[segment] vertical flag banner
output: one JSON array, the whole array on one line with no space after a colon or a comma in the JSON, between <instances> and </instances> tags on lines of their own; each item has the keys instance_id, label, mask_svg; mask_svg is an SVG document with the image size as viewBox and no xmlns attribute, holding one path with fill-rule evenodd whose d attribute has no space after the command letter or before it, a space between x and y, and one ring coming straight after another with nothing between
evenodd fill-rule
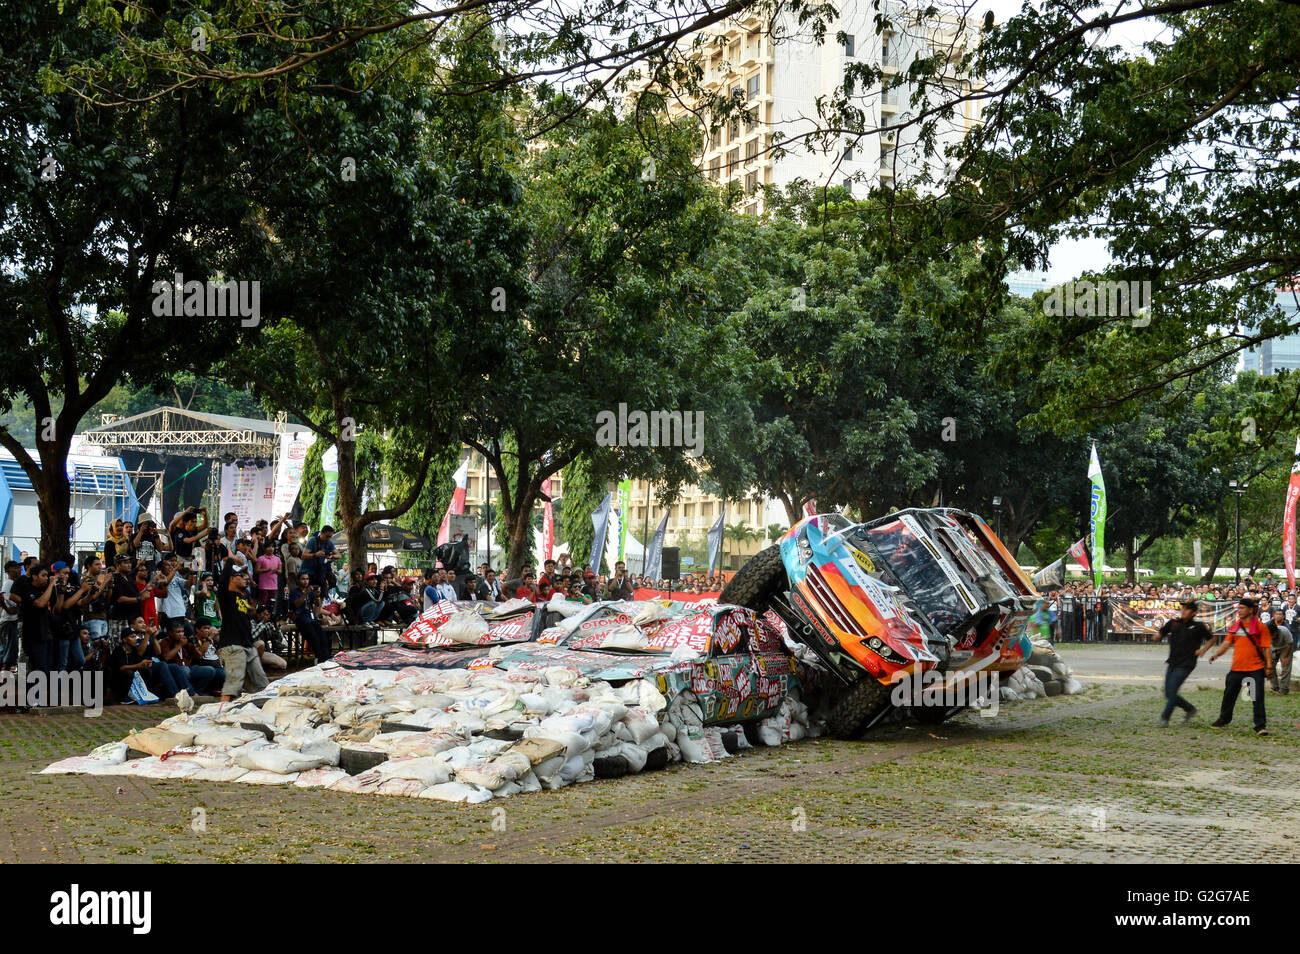
<instances>
[{"instance_id":1,"label":"vertical flag banner","mask_svg":"<svg viewBox=\"0 0 1300 954\"><path fill-rule=\"evenodd\" d=\"M816 514L816 498L811 498L804 506L804 516L812 516Z\"/></svg>"},{"instance_id":2,"label":"vertical flag banner","mask_svg":"<svg viewBox=\"0 0 1300 954\"><path fill-rule=\"evenodd\" d=\"M541 490L546 499L544 503L543 537L542 548L542 562L553 558L554 532L554 519L552 502L549 498L551 485L551 480L548 476L541 484Z\"/></svg>"},{"instance_id":3,"label":"vertical flag banner","mask_svg":"<svg viewBox=\"0 0 1300 954\"><path fill-rule=\"evenodd\" d=\"M593 570L599 575L612 509L614 495L612 491L605 496L599 507L592 514L593 528L594 532L590 562Z\"/></svg>"},{"instance_id":4,"label":"vertical flag banner","mask_svg":"<svg viewBox=\"0 0 1300 954\"><path fill-rule=\"evenodd\" d=\"M325 483L319 518L314 530L332 523L337 502L338 468L338 452L336 446L331 446L322 456L321 462Z\"/></svg>"},{"instance_id":5,"label":"vertical flag banner","mask_svg":"<svg viewBox=\"0 0 1300 954\"><path fill-rule=\"evenodd\" d=\"M665 512L653 536L648 549L643 570L643 574L654 580L658 580L662 567L662 553L665 540L666 530L669 514Z\"/></svg>"},{"instance_id":6,"label":"vertical flag banner","mask_svg":"<svg viewBox=\"0 0 1300 954\"><path fill-rule=\"evenodd\" d=\"M455 489L440 527L437 540L439 546L450 541L451 530L450 525L450 516L463 514L466 495L469 461L467 457L457 469L454 475Z\"/></svg>"},{"instance_id":7,"label":"vertical flag banner","mask_svg":"<svg viewBox=\"0 0 1300 954\"><path fill-rule=\"evenodd\" d=\"M620 527L618 553L618 560L626 560L626 547L630 518L631 479L625 479L620 482L618 486Z\"/></svg>"},{"instance_id":8,"label":"vertical flag banner","mask_svg":"<svg viewBox=\"0 0 1300 954\"><path fill-rule=\"evenodd\" d=\"M1090 521L1091 549L1095 586L1100 588L1103 582L1105 525L1106 513L1106 490L1096 447L1094 442L1091 451L1088 475L1091 483L1090 508Z\"/></svg>"},{"instance_id":9,"label":"vertical flag banner","mask_svg":"<svg viewBox=\"0 0 1300 954\"><path fill-rule=\"evenodd\" d=\"M1089 559L1086 538L1082 538L1069 547L1067 551L1067 555L1074 558L1080 566L1085 574L1092 574L1091 563Z\"/></svg>"},{"instance_id":10,"label":"vertical flag banner","mask_svg":"<svg viewBox=\"0 0 1300 954\"><path fill-rule=\"evenodd\" d=\"M707 534L709 567L708 572L711 576L715 571L720 561L721 548L726 511L726 506L724 502L719 516Z\"/></svg>"},{"instance_id":11,"label":"vertical flag banner","mask_svg":"<svg viewBox=\"0 0 1300 954\"><path fill-rule=\"evenodd\" d=\"M1300 438L1298 438L1285 502L1283 536L1284 557L1288 591L1294 590L1295 584L1296 525L1296 516L1297 502L1300 497Z\"/></svg>"}]
</instances>

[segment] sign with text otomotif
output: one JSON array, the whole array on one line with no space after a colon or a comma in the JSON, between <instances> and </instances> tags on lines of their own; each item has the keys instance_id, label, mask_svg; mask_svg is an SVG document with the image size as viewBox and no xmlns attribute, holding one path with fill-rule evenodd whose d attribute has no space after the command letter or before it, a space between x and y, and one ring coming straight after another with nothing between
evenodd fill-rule
<instances>
[{"instance_id":1,"label":"sign with text otomotif","mask_svg":"<svg viewBox=\"0 0 1300 954\"><path fill-rule=\"evenodd\" d=\"M1158 636L1161 626L1167 621L1177 618L1181 608L1181 601L1174 599L1134 599L1110 598L1109 602L1112 612L1110 630L1120 633L1147 634L1154 638ZM1236 615L1235 602L1220 602L1200 601L1196 619L1206 625L1214 634L1224 634Z\"/></svg>"}]
</instances>

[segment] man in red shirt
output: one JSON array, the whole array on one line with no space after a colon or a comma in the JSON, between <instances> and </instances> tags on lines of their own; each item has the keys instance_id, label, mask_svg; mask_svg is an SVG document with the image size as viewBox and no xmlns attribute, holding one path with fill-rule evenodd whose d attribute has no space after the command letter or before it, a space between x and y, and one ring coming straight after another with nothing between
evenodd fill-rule
<instances>
[{"instance_id":1,"label":"man in red shirt","mask_svg":"<svg viewBox=\"0 0 1300 954\"><path fill-rule=\"evenodd\" d=\"M1247 685L1247 696L1252 700L1255 732L1259 735L1267 735L1264 696L1264 673L1273 671L1272 650L1272 636L1266 625L1258 618L1258 602L1251 598L1242 598L1237 605L1237 620L1230 626L1222 646L1208 658L1210 662L1223 655L1232 647L1233 655L1230 671L1227 675L1219 719L1213 723L1213 727L1225 727L1231 722L1236 702L1243 683Z\"/></svg>"}]
</instances>

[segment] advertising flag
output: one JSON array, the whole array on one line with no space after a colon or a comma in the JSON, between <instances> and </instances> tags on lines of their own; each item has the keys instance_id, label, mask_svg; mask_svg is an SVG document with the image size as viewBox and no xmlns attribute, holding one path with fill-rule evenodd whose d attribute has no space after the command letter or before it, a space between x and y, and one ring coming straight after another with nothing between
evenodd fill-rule
<instances>
[{"instance_id":1,"label":"advertising flag","mask_svg":"<svg viewBox=\"0 0 1300 954\"><path fill-rule=\"evenodd\" d=\"M1065 581L1064 558L1061 558L1033 575L1033 584L1040 590L1049 589L1063 586Z\"/></svg>"},{"instance_id":2,"label":"advertising flag","mask_svg":"<svg viewBox=\"0 0 1300 954\"><path fill-rule=\"evenodd\" d=\"M618 511L620 520L619 533L618 560L626 560L626 548L630 516L631 479L625 479L619 483L618 491L619 501Z\"/></svg>"},{"instance_id":3,"label":"advertising flag","mask_svg":"<svg viewBox=\"0 0 1300 954\"><path fill-rule=\"evenodd\" d=\"M1068 548L1067 552L1067 556L1073 557L1080 566L1085 574L1089 574L1092 572L1088 552L1086 538L1081 538Z\"/></svg>"},{"instance_id":4,"label":"advertising flag","mask_svg":"<svg viewBox=\"0 0 1300 954\"><path fill-rule=\"evenodd\" d=\"M643 574L655 580L659 578L662 566L662 553L665 540L666 530L669 514L665 512L653 536L647 552L646 563L643 569Z\"/></svg>"},{"instance_id":5,"label":"advertising flag","mask_svg":"<svg viewBox=\"0 0 1300 954\"><path fill-rule=\"evenodd\" d=\"M1096 447L1094 442L1091 451L1088 475L1091 483L1090 506L1090 521L1091 551L1095 586L1099 588L1103 585L1105 527L1106 511L1106 490Z\"/></svg>"},{"instance_id":6,"label":"advertising flag","mask_svg":"<svg viewBox=\"0 0 1300 954\"><path fill-rule=\"evenodd\" d=\"M463 514L466 495L469 461L467 457L458 468L454 475L455 487L452 498L440 527L437 540L437 546L450 542L451 533L450 516Z\"/></svg>"},{"instance_id":7,"label":"advertising flag","mask_svg":"<svg viewBox=\"0 0 1300 954\"><path fill-rule=\"evenodd\" d=\"M1300 497L1300 438L1298 438L1285 502L1283 536L1284 557L1288 591L1294 590L1295 584L1296 524L1297 501Z\"/></svg>"},{"instance_id":8,"label":"advertising flag","mask_svg":"<svg viewBox=\"0 0 1300 954\"><path fill-rule=\"evenodd\" d=\"M711 576L718 568L721 552L721 546L723 538L723 530L726 512L726 506L724 502L719 516L707 534L709 566L708 572Z\"/></svg>"},{"instance_id":9,"label":"advertising flag","mask_svg":"<svg viewBox=\"0 0 1300 954\"><path fill-rule=\"evenodd\" d=\"M545 498L544 503L542 549L542 563L553 558L554 534L554 522L553 507L550 498L551 479L548 477L542 481L541 490Z\"/></svg>"},{"instance_id":10,"label":"advertising flag","mask_svg":"<svg viewBox=\"0 0 1300 954\"><path fill-rule=\"evenodd\" d=\"M610 492L605 497L599 507L592 514L593 528L594 532L590 564L593 570L599 574L612 512L614 493Z\"/></svg>"},{"instance_id":11,"label":"advertising flag","mask_svg":"<svg viewBox=\"0 0 1300 954\"><path fill-rule=\"evenodd\" d=\"M816 498L811 498L804 506L804 516L812 516L816 514Z\"/></svg>"},{"instance_id":12,"label":"advertising flag","mask_svg":"<svg viewBox=\"0 0 1300 954\"><path fill-rule=\"evenodd\" d=\"M336 446L332 446L322 455L321 462L325 483L319 517L316 529L332 523L337 503L338 477L338 452Z\"/></svg>"}]
</instances>

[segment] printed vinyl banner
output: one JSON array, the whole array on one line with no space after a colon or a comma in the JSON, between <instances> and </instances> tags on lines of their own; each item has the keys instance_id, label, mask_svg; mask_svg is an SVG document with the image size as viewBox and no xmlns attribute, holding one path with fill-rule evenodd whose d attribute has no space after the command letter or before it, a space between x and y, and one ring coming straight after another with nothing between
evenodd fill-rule
<instances>
[{"instance_id":1,"label":"printed vinyl banner","mask_svg":"<svg viewBox=\"0 0 1300 954\"><path fill-rule=\"evenodd\" d=\"M269 467L258 468L253 466L237 467L232 464L223 464L221 469L220 506L221 513L232 512L236 514L241 532L246 531L260 519L273 520L274 486L274 470Z\"/></svg>"},{"instance_id":2,"label":"printed vinyl banner","mask_svg":"<svg viewBox=\"0 0 1300 954\"><path fill-rule=\"evenodd\" d=\"M1177 618L1181 607L1180 600L1150 599L1124 599L1110 598L1109 603L1113 613L1110 630L1119 633L1146 634L1154 638L1158 636L1161 626L1167 621ZM1202 601L1196 619L1206 625L1214 634L1224 634L1236 614L1234 602L1214 602Z\"/></svg>"},{"instance_id":3,"label":"printed vinyl banner","mask_svg":"<svg viewBox=\"0 0 1300 954\"><path fill-rule=\"evenodd\" d=\"M720 597L720 591L713 592L693 593L674 591L670 594L667 590L657 590L638 588L633 593L633 600L648 600L671 599L675 601L690 602L696 602L708 600L717 601Z\"/></svg>"},{"instance_id":4,"label":"printed vinyl banner","mask_svg":"<svg viewBox=\"0 0 1300 954\"><path fill-rule=\"evenodd\" d=\"M289 512L294 508L301 485L306 456L316 437L314 432L281 433L278 462L276 470L272 511L275 518Z\"/></svg>"}]
</instances>

